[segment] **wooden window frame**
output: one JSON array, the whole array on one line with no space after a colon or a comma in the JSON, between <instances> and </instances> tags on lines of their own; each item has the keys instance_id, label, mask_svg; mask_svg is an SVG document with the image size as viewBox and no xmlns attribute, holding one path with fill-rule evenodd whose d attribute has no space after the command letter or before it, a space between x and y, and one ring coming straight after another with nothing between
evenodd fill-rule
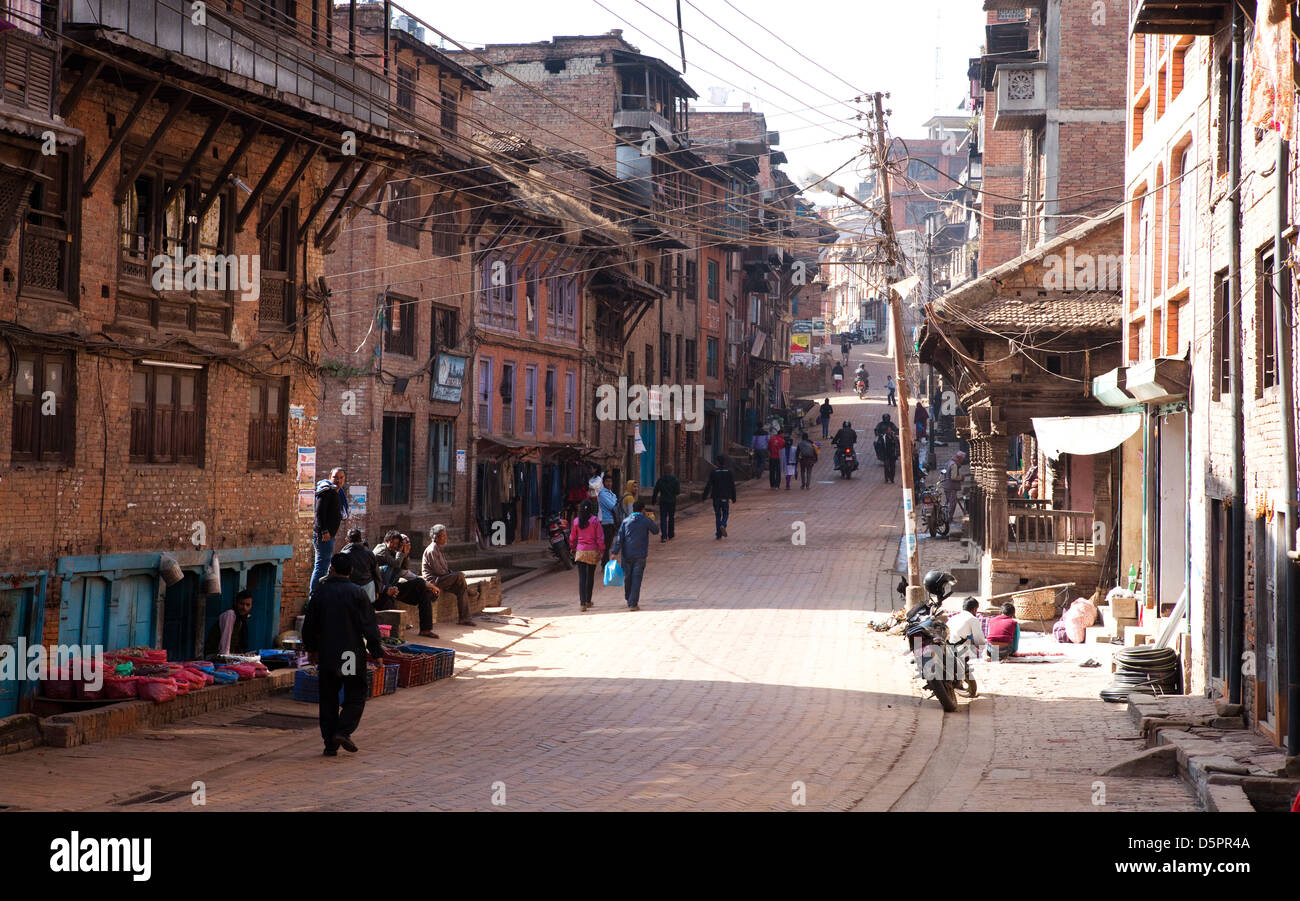
<instances>
[{"instance_id":1,"label":"wooden window frame","mask_svg":"<svg viewBox=\"0 0 1300 901\"><path fill-rule=\"evenodd\" d=\"M399 180L389 182L387 187L388 197L385 210L388 221L387 234L389 240L401 245L418 249L420 245L420 226L418 221L417 192L411 180Z\"/></svg>"},{"instance_id":2,"label":"wooden window frame","mask_svg":"<svg viewBox=\"0 0 1300 901\"><path fill-rule=\"evenodd\" d=\"M206 432L206 370L175 366L136 364L131 371L133 386L129 395L130 425L129 460L134 464L182 466L204 468ZM185 426L181 416L177 414L179 403L171 405L172 417L169 427L158 422L160 411L157 395L159 376L165 374L172 378L172 400L177 399L182 379L192 377L194 381L194 409L190 414L194 420L194 432L188 437L194 452L182 455L177 449L183 442ZM143 403L136 402L134 384L138 375L145 378L145 397ZM165 454L159 450L160 430L170 431L171 454Z\"/></svg>"},{"instance_id":3,"label":"wooden window frame","mask_svg":"<svg viewBox=\"0 0 1300 901\"><path fill-rule=\"evenodd\" d=\"M384 412L381 435L381 479L380 504L386 506L408 506L411 502L411 485L413 466L414 432L413 427L413 415L408 413L394 413ZM404 477L404 496L399 497L398 492L399 485L394 479L399 475L398 454L398 429L405 422L407 447ZM383 475L387 468L387 482ZM390 422L392 431L390 444Z\"/></svg>"},{"instance_id":4,"label":"wooden window frame","mask_svg":"<svg viewBox=\"0 0 1300 901\"><path fill-rule=\"evenodd\" d=\"M417 302L416 298L389 292L385 296L385 306L386 310L384 340L384 353L410 357L414 357L416 353L416 335L418 327Z\"/></svg>"},{"instance_id":5,"label":"wooden window frame","mask_svg":"<svg viewBox=\"0 0 1300 901\"><path fill-rule=\"evenodd\" d=\"M59 352L28 348L17 348L12 355L18 370L15 375L12 414L11 461L18 462L72 464L75 459L76 431L76 355L70 352ZM55 412L48 416L43 414L44 403L43 396L47 390L45 378L47 363L58 361L64 365L62 396L55 394ZM32 363L32 392L29 399L20 400L19 383L21 368L25 360ZM46 447L55 443L62 445L57 451Z\"/></svg>"},{"instance_id":6,"label":"wooden window frame","mask_svg":"<svg viewBox=\"0 0 1300 901\"><path fill-rule=\"evenodd\" d=\"M285 377L265 377L250 379L250 395L248 455L247 464L249 471L286 471L289 379ZM271 388L278 388L279 396L273 416L268 401L268 394ZM251 400L254 393L259 395L259 411L254 413L251 407Z\"/></svg>"},{"instance_id":7,"label":"wooden window frame","mask_svg":"<svg viewBox=\"0 0 1300 901\"><path fill-rule=\"evenodd\" d=\"M57 153L44 158L41 165L45 175L58 185L58 202L46 203L49 192L40 181L31 188L29 207L22 224L18 272L18 292L20 296L60 301L79 306L78 285L81 235L80 220L81 205L82 153L79 147L59 149ZM64 248L64 256L60 263L59 277L63 284L62 289L31 285L31 262L35 253L34 246L39 241L53 242Z\"/></svg>"},{"instance_id":8,"label":"wooden window frame","mask_svg":"<svg viewBox=\"0 0 1300 901\"><path fill-rule=\"evenodd\" d=\"M426 480L426 500L430 503L452 505L455 501L455 439L456 423L454 419L431 417L429 421L429 436L427 450L428 473ZM447 449L446 469L444 470L439 459L439 451L443 446ZM444 443L440 440L444 433L448 436Z\"/></svg>"}]
</instances>

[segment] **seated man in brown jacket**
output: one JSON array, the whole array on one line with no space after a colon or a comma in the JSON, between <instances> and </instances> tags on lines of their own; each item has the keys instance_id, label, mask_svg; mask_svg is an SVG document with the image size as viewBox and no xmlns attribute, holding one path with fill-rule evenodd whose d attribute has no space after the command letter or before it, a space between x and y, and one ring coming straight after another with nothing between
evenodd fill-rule
<instances>
[{"instance_id":1,"label":"seated man in brown jacket","mask_svg":"<svg viewBox=\"0 0 1300 901\"><path fill-rule=\"evenodd\" d=\"M456 595L458 606L458 624L471 626L476 625L470 614L467 598L468 585L464 573L451 569L441 549L449 541L445 525L437 524L430 529L431 542L424 551L422 558L422 575L426 583L434 585L440 590L450 590Z\"/></svg>"}]
</instances>

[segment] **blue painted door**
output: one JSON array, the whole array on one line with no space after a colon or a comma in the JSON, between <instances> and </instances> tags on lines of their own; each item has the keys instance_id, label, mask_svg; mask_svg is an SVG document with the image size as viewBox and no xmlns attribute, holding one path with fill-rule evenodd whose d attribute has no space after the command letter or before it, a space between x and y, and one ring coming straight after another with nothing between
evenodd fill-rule
<instances>
[{"instance_id":1,"label":"blue painted door","mask_svg":"<svg viewBox=\"0 0 1300 901\"><path fill-rule=\"evenodd\" d=\"M273 647L278 631L280 611L280 600L276 577L277 567L271 563L263 563L252 567L248 573L247 586L253 595L253 605L250 618L250 650L268 649Z\"/></svg>"},{"instance_id":2,"label":"blue painted door","mask_svg":"<svg viewBox=\"0 0 1300 901\"><path fill-rule=\"evenodd\" d=\"M641 423L640 432L645 451L640 457L640 467L639 480L641 486L653 486L655 479L655 462L657 439L657 423L648 420ZM615 488L621 494L623 486L619 485Z\"/></svg>"},{"instance_id":3,"label":"blue painted door","mask_svg":"<svg viewBox=\"0 0 1300 901\"><path fill-rule=\"evenodd\" d=\"M154 642L154 615L156 599L156 576L140 574L124 577L116 587L108 578L89 576L75 580L68 584L61 602L59 640L61 644L98 645L107 650L136 646L152 646Z\"/></svg>"},{"instance_id":4,"label":"blue painted door","mask_svg":"<svg viewBox=\"0 0 1300 901\"><path fill-rule=\"evenodd\" d=\"M33 605L34 588L0 591L0 646L8 646L14 656L15 678L8 679L0 678L0 718L17 713L20 692L24 683L16 677L20 668L25 670L26 660L17 659L17 642L20 637L30 640L34 637L28 635Z\"/></svg>"},{"instance_id":5,"label":"blue painted door","mask_svg":"<svg viewBox=\"0 0 1300 901\"><path fill-rule=\"evenodd\" d=\"M197 572L186 572L182 580L167 588L164 604L163 645L171 660L186 661L198 656L194 629L197 606L195 602L200 588L200 578Z\"/></svg>"}]
</instances>

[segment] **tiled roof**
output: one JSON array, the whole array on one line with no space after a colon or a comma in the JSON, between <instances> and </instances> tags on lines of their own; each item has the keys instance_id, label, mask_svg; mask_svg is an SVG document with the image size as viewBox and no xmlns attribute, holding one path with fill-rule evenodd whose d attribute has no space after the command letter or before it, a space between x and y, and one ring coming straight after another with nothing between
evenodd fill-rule
<instances>
[{"instance_id":1,"label":"tiled roof","mask_svg":"<svg viewBox=\"0 0 1300 901\"><path fill-rule=\"evenodd\" d=\"M954 319L965 324L1008 334L1049 331L1066 332L1119 328L1122 321L1122 300L1119 292L1103 291L1055 292L1052 296L1022 298L1000 294L971 308L959 310L950 307L939 312L941 319Z\"/></svg>"}]
</instances>

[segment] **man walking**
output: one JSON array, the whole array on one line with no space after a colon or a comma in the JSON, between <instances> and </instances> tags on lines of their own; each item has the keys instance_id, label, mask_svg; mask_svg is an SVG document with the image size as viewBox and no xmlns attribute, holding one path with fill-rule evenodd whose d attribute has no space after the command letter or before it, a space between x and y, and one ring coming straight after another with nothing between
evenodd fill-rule
<instances>
[{"instance_id":1,"label":"man walking","mask_svg":"<svg viewBox=\"0 0 1300 901\"><path fill-rule=\"evenodd\" d=\"M948 522L952 524L955 511L965 480L965 471L963 467L967 458L964 452L959 451L951 459L942 472L941 485L944 491Z\"/></svg>"},{"instance_id":2,"label":"man walking","mask_svg":"<svg viewBox=\"0 0 1300 901\"><path fill-rule=\"evenodd\" d=\"M894 376L890 375L887 379L886 385L887 393L887 404L891 406L896 406L896 386Z\"/></svg>"},{"instance_id":3,"label":"man walking","mask_svg":"<svg viewBox=\"0 0 1300 901\"><path fill-rule=\"evenodd\" d=\"M801 489L810 489L812 470L818 456L816 447L804 431L798 446L798 460L800 475Z\"/></svg>"},{"instance_id":4,"label":"man walking","mask_svg":"<svg viewBox=\"0 0 1300 901\"><path fill-rule=\"evenodd\" d=\"M336 756L339 746L350 752L358 751L352 736L360 722L366 699L366 649L377 662L383 659L383 649L373 611L363 590L350 581L351 559L342 553L332 557L329 575L317 584L316 593L308 607L302 630L303 644L318 672L320 732L324 741L324 756ZM342 711L339 705L339 688L343 691Z\"/></svg>"},{"instance_id":5,"label":"man walking","mask_svg":"<svg viewBox=\"0 0 1300 901\"><path fill-rule=\"evenodd\" d=\"M701 499L712 498L715 515L715 541L727 536L727 523L729 516L729 505L736 500L735 480L728 469L725 455L719 455L716 459L716 467L710 475L702 492Z\"/></svg>"},{"instance_id":6,"label":"man walking","mask_svg":"<svg viewBox=\"0 0 1300 901\"><path fill-rule=\"evenodd\" d=\"M420 637L438 638L433 631L434 614L433 610L434 600L438 592L437 587L428 583L406 567L409 559L403 547L408 539L400 531L390 530L385 536L385 545L375 553L376 562L380 566L382 593L404 603L417 606L419 619ZM396 596L390 593L390 589L396 589Z\"/></svg>"},{"instance_id":7,"label":"man walking","mask_svg":"<svg viewBox=\"0 0 1300 901\"><path fill-rule=\"evenodd\" d=\"M315 583L326 576L335 545L335 539L343 518L343 505L339 489L344 484L346 475L340 466L331 471L329 478L320 480L315 486L315 516L313 526L313 546L315 557L308 588L309 600Z\"/></svg>"},{"instance_id":8,"label":"man walking","mask_svg":"<svg viewBox=\"0 0 1300 901\"><path fill-rule=\"evenodd\" d=\"M424 552L422 558L422 574L424 581L434 586L438 591L449 590L456 594L458 609L458 625L477 626L471 615L467 600L468 585L464 572L452 570L442 550L449 540L445 524L435 524L430 530L431 542Z\"/></svg>"},{"instance_id":9,"label":"man walking","mask_svg":"<svg viewBox=\"0 0 1300 901\"><path fill-rule=\"evenodd\" d=\"M828 438L828 431L829 423L833 412L833 408L829 401L828 396L819 407L819 421L821 425L823 439Z\"/></svg>"},{"instance_id":10,"label":"man walking","mask_svg":"<svg viewBox=\"0 0 1300 901\"><path fill-rule=\"evenodd\" d=\"M663 467L664 472L654 485L652 497L652 504L657 504L662 520L661 543L672 539L675 534L675 511L678 497L681 491L681 485L674 473L674 469L671 463L665 463Z\"/></svg>"},{"instance_id":11,"label":"man walking","mask_svg":"<svg viewBox=\"0 0 1300 901\"><path fill-rule=\"evenodd\" d=\"M785 440L779 432L771 435L768 441L769 467L769 481L771 489L778 489L780 485L781 453L785 446Z\"/></svg>"},{"instance_id":12,"label":"man walking","mask_svg":"<svg viewBox=\"0 0 1300 901\"><path fill-rule=\"evenodd\" d=\"M624 593L629 611L639 611L639 595L648 556L649 535L659 533L659 529L652 519L644 514L645 502L637 499L633 505L633 513L623 520L616 535L612 554L617 557L621 552L624 575Z\"/></svg>"}]
</instances>

